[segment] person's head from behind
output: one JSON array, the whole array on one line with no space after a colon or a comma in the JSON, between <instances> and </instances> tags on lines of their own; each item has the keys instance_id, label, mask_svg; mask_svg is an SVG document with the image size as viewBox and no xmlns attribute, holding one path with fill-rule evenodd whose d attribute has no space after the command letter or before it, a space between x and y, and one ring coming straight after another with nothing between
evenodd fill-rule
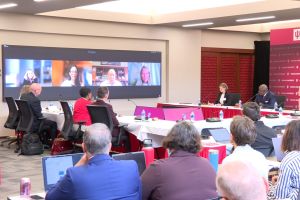
<instances>
[{"instance_id":1,"label":"person's head from behind","mask_svg":"<svg viewBox=\"0 0 300 200\"><path fill-rule=\"evenodd\" d=\"M101 123L96 123L87 127L87 128L83 136L83 142L82 146L85 153L87 153L89 157L90 157L97 154L109 154L111 147L111 140L112 136L110 131L106 125Z\"/></svg>"},{"instance_id":2,"label":"person's head from behind","mask_svg":"<svg viewBox=\"0 0 300 200\"><path fill-rule=\"evenodd\" d=\"M108 87L99 87L97 91L97 97L100 99L104 99L104 100L108 99L109 95L109 91Z\"/></svg>"},{"instance_id":3,"label":"person's head from behind","mask_svg":"<svg viewBox=\"0 0 300 200\"><path fill-rule=\"evenodd\" d=\"M31 85L23 85L22 89L21 87L20 96L22 96L23 94L27 94L31 92L31 88L30 90Z\"/></svg>"},{"instance_id":4,"label":"person's head from behind","mask_svg":"<svg viewBox=\"0 0 300 200\"><path fill-rule=\"evenodd\" d=\"M177 123L163 140L163 147L168 149L172 152L174 152L180 150L196 154L196 153L200 151L201 147L201 140L200 135L198 131L194 126L194 125L186 121L182 121L182 122Z\"/></svg>"},{"instance_id":5,"label":"person's head from behind","mask_svg":"<svg viewBox=\"0 0 300 200\"><path fill-rule=\"evenodd\" d=\"M116 73L114 69L110 69L107 74L108 80L110 84L114 84L114 83L116 79Z\"/></svg>"},{"instance_id":6,"label":"person's head from behind","mask_svg":"<svg viewBox=\"0 0 300 200\"><path fill-rule=\"evenodd\" d=\"M234 146L245 146L245 145L254 143L254 142L256 138L256 129L253 121L249 118L245 116L235 116L232 121L230 126L231 138L231 142L232 142Z\"/></svg>"},{"instance_id":7,"label":"person's head from behind","mask_svg":"<svg viewBox=\"0 0 300 200\"><path fill-rule=\"evenodd\" d=\"M221 165L218 171L216 181L217 189L220 196L227 200L261 200L266 199L267 188L265 182L263 178L255 168L250 163L246 163L241 161L231 161Z\"/></svg>"},{"instance_id":8,"label":"person's head from behind","mask_svg":"<svg viewBox=\"0 0 300 200\"><path fill-rule=\"evenodd\" d=\"M259 87L259 92L258 90L259 95L263 95L262 96L266 94L268 92L268 88L267 85L263 84L262 83Z\"/></svg>"},{"instance_id":9,"label":"person's head from behind","mask_svg":"<svg viewBox=\"0 0 300 200\"><path fill-rule=\"evenodd\" d=\"M27 70L24 76L24 79L29 81L33 81L36 77L35 73L31 70Z\"/></svg>"},{"instance_id":10,"label":"person's head from behind","mask_svg":"<svg viewBox=\"0 0 300 200\"><path fill-rule=\"evenodd\" d=\"M282 139L281 150L284 152L289 151L287 152L296 151L300 151L300 120L294 120L290 122L289 122L285 129L285 131Z\"/></svg>"},{"instance_id":11,"label":"person's head from behind","mask_svg":"<svg viewBox=\"0 0 300 200\"><path fill-rule=\"evenodd\" d=\"M41 85L37 83L34 83L30 85L30 92L32 92L35 96L39 96L41 94L42 90L42 89Z\"/></svg>"},{"instance_id":12,"label":"person's head from behind","mask_svg":"<svg viewBox=\"0 0 300 200\"><path fill-rule=\"evenodd\" d=\"M144 66L141 68L140 75L140 76L142 83L147 83L147 85L150 81L150 69L149 71L148 67Z\"/></svg>"},{"instance_id":13,"label":"person's head from behind","mask_svg":"<svg viewBox=\"0 0 300 200\"><path fill-rule=\"evenodd\" d=\"M91 99L92 99L92 94L91 89L86 87L82 87L79 92L79 93L82 98Z\"/></svg>"},{"instance_id":14,"label":"person's head from behind","mask_svg":"<svg viewBox=\"0 0 300 200\"><path fill-rule=\"evenodd\" d=\"M260 115L260 109L259 105L255 102L245 102L247 103L243 104L243 109L242 111L244 115L248 117L252 120L254 121L258 121L259 120L261 116Z\"/></svg>"},{"instance_id":15,"label":"person's head from behind","mask_svg":"<svg viewBox=\"0 0 300 200\"><path fill-rule=\"evenodd\" d=\"M228 87L226 83L220 83L219 86L219 91L222 93L226 93L228 89Z\"/></svg>"}]
</instances>

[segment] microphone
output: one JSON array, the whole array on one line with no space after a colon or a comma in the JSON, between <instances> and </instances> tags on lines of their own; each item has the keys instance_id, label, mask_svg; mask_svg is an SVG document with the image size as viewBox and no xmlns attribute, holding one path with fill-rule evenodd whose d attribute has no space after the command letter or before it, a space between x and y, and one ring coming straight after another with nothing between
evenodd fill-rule
<instances>
[{"instance_id":1,"label":"microphone","mask_svg":"<svg viewBox=\"0 0 300 200\"><path fill-rule=\"evenodd\" d=\"M258 93L256 93L256 94L250 97L245 103L252 101L252 99L258 95Z\"/></svg>"},{"instance_id":2,"label":"microphone","mask_svg":"<svg viewBox=\"0 0 300 200\"><path fill-rule=\"evenodd\" d=\"M138 105L135 103L136 102L131 99L128 99L128 101L132 103L136 106Z\"/></svg>"},{"instance_id":3,"label":"microphone","mask_svg":"<svg viewBox=\"0 0 300 200\"><path fill-rule=\"evenodd\" d=\"M64 99L62 94L59 94L59 101L64 101Z\"/></svg>"}]
</instances>

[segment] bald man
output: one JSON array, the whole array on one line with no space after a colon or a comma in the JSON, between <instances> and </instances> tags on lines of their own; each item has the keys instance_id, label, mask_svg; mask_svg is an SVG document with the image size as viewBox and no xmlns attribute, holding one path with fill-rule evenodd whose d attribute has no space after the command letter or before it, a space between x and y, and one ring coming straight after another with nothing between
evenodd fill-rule
<instances>
[{"instance_id":1,"label":"bald man","mask_svg":"<svg viewBox=\"0 0 300 200\"><path fill-rule=\"evenodd\" d=\"M276 101L274 94L270 91L268 89L267 85L263 84L262 83L259 87L258 94L256 96L255 101L256 103L264 108L266 108L273 109ZM281 106L280 104L279 106Z\"/></svg>"},{"instance_id":2,"label":"bald man","mask_svg":"<svg viewBox=\"0 0 300 200\"><path fill-rule=\"evenodd\" d=\"M20 98L22 100L27 100L32 110L34 115L34 119L33 126L31 131L37 133L39 129L41 121L38 119L43 117L42 113L41 102L39 98L37 97L41 94L42 90L42 89L41 85L37 83L33 83L30 87L29 93L22 94ZM43 143L51 146L56 136L57 129L57 125L56 122L50 120L44 119L43 124L42 131L46 131L50 136L50 140L46 140L45 137Z\"/></svg>"},{"instance_id":3,"label":"bald man","mask_svg":"<svg viewBox=\"0 0 300 200\"><path fill-rule=\"evenodd\" d=\"M240 161L233 161L226 163L222 164L217 174L216 182L217 188L219 195L225 199L232 200L263 200L267 199L267 183L266 181L253 166L249 163L244 162Z\"/></svg>"},{"instance_id":4,"label":"bald man","mask_svg":"<svg viewBox=\"0 0 300 200\"><path fill-rule=\"evenodd\" d=\"M110 69L107 73L107 80L103 81L100 85L101 86L122 86L122 83L120 81L116 80L116 71L114 69Z\"/></svg>"}]
</instances>

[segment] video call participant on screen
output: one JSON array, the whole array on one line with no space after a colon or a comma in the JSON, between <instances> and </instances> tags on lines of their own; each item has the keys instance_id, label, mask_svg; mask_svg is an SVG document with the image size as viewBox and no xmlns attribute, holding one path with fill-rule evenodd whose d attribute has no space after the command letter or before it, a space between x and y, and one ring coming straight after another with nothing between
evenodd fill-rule
<instances>
[{"instance_id":1,"label":"video call participant on screen","mask_svg":"<svg viewBox=\"0 0 300 200\"><path fill-rule=\"evenodd\" d=\"M91 105L103 105L107 107L110 115L111 115L112 121L114 125L114 128L112 134L114 136L118 136L118 135L120 131L118 125L119 127L119 122L117 118L116 119L117 114L113 111L113 108L111 104L107 103L106 103L109 97L109 92L108 87L99 87L97 91L97 95L98 99Z\"/></svg>"},{"instance_id":2,"label":"video call participant on screen","mask_svg":"<svg viewBox=\"0 0 300 200\"><path fill-rule=\"evenodd\" d=\"M88 127L83 137L83 141L82 146L84 154L81 159L75 166L68 169L65 176L52 188L48 192L46 195L46 200L81 200L79 199L94 200L120 199L127 200L141 200L141 184L137 165L135 161L131 160L127 160L117 161L110 157L109 154L112 144L111 143L111 134L106 125L99 123L95 123Z\"/></svg>"},{"instance_id":3,"label":"video call participant on screen","mask_svg":"<svg viewBox=\"0 0 300 200\"><path fill-rule=\"evenodd\" d=\"M230 97L228 92L227 94L228 87L226 83L220 83L219 87L219 91L220 91L215 102L216 106L217 105L227 106L230 105Z\"/></svg>"},{"instance_id":4,"label":"video call participant on screen","mask_svg":"<svg viewBox=\"0 0 300 200\"><path fill-rule=\"evenodd\" d=\"M216 174L212 166L207 159L196 156L201 149L201 139L198 131L193 124L186 121L182 121L174 126L168 134L163 140L163 147L169 150L170 154L170 157L166 159L160 159L151 164L142 174L142 190L143 200L179 200L212 199L217 197L216 186L215 182Z\"/></svg>"},{"instance_id":5,"label":"video call participant on screen","mask_svg":"<svg viewBox=\"0 0 300 200\"><path fill-rule=\"evenodd\" d=\"M23 85L31 85L33 83L38 83L38 79L35 74L32 70L27 70L24 76Z\"/></svg>"},{"instance_id":6,"label":"video call participant on screen","mask_svg":"<svg viewBox=\"0 0 300 200\"><path fill-rule=\"evenodd\" d=\"M267 85L263 84L259 86L258 94L256 96L255 101L256 103L264 108L268 108L273 109L276 101L274 94L270 91L268 89Z\"/></svg>"},{"instance_id":7,"label":"video call participant on screen","mask_svg":"<svg viewBox=\"0 0 300 200\"><path fill-rule=\"evenodd\" d=\"M30 87L30 91L29 93L25 93L19 98L22 100L27 100L32 110L34 115L34 119L32 131L36 133L38 133L39 128L40 124L40 120L37 119L43 117L41 103L40 99L37 97L41 94L42 90L42 89L41 85L37 83L33 83ZM43 121L43 125L42 130L48 131L46 132L51 135L50 136L50 141L44 141L44 143L47 142L51 146L53 142L56 137L57 130L57 126L56 122L46 119L44 120Z\"/></svg>"},{"instance_id":8,"label":"video call participant on screen","mask_svg":"<svg viewBox=\"0 0 300 200\"><path fill-rule=\"evenodd\" d=\"M68 86L66 87L75 86L81 86L81 84L79 78L78 70L76 66L74 65L70 67L68 75L69 75L68 79L64 81L61 85L62 86Z\"/></svg>"},{"instance_id":9,"label":"video call participant on screen","mask_svg":"<svg viewBox=\"0 0 300 200\"><path fill-rule=\"evenodd\" d=\"M266 126L260 119L261 118L260 113L260 108L257 103L253 102L247 102L243 105L243 109L242 111L244 115L248 117L253 121L254 121L257 136L253 144L251 144L251 147L260 152L266 157L269 157L274 155L274 150L273 146L272 139L273 138L277 137L275 130Z\"/></svg>"},{"instance_id":10,"label":"video call participant on screen","mask_svg":"<svg viewBox=\"0 0 300 200\"><path fill-rule=\"evenodd\" d=\"M109 69L109 71L107 73L107 80L106 80L101 83L100 82L100 86L122 86L122 83L120 81L116 80L116 71L113 69Z\"/></svg>"},{"instance_id":11,"label":"video call participant on screen","mask_svg":"<svg viewBox=\"0 0 300 200\"><path fill-rule=\"evenodd\" d=\"M139 86L149 86L151 85L150 72L149 68L145 66L143 66L140 71L140 80L137 81L136 85Z\"/></svg>"},{"instance_id":12,"label":"video call participant on screen","mask_svg":"<svg viewBox=\"0 0 300 200\"><path fill-rule=\"evenodd\" d=\"M74 103L73 117L74 123L82 122L86 122L83 124L87 126L91 125L91 119L89 113L87 109L87 105L90 105L92 102L92 94L91 89L86 87L82 87L79 92L80 96L80 98L76 100L75 105ZM75 126L76 128L74 129L77 129L77 127Z\"/></svg>"}]
</instances>

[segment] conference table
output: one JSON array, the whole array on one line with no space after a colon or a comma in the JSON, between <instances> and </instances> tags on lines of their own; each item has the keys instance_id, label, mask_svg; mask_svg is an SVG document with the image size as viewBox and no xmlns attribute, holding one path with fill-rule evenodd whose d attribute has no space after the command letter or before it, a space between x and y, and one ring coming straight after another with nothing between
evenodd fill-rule
<instances>
[{"instance_id":1,"label":"conference table","mask_svg":"<svg viewBox=\"0 0 300 200\"><path fill-rule=\"evenodd\" d=\"M212 105L204 104L200 105L200 106L196 104L178 103L158 103L157 106L159 108L187 108L191 107L196 108L201 108L202 110L203 115L204 119L215 117L219 117L219 114L222 109L224 116L224 118L231 118L235 116L236 115L242 115L242 110L240 107L234 106L224 106ZM277 114L280 112L273 110L275 109L261 109L261 116L265 116L269 114ZM292 110L283 110L283 115L288 115L291 113L296 112Z\"/></svg>"}]
</instances>

